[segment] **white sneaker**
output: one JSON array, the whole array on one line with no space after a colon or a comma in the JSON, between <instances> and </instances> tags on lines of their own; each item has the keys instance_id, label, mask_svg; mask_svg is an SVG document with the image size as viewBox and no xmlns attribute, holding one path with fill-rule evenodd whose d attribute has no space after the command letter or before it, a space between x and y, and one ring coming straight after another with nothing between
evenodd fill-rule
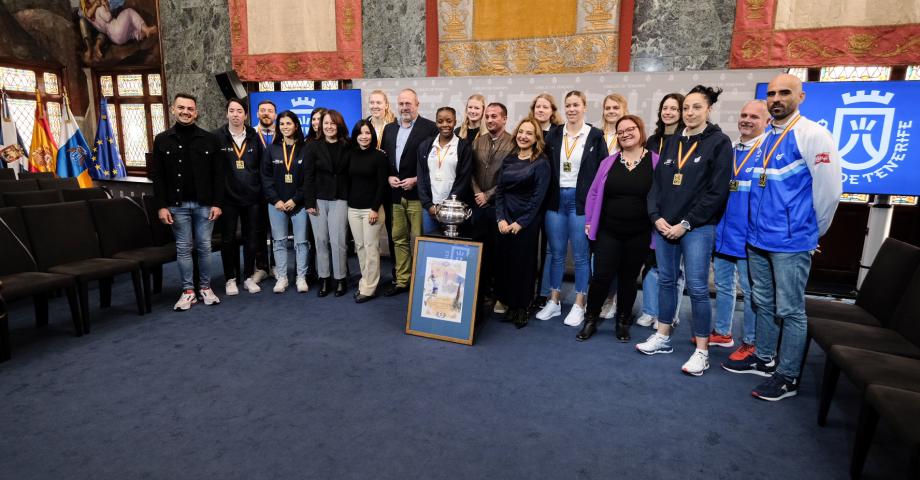
<instances>
[{"instance_id":1,"label":"white sneaker","mask_svg":"<svg viewBox=\"0 0 920 480\"><path fill-rule=\"evenodd\" d=\"M261 269L256 269L251 278L254 282L254 283L258 284L269 276L267 272L266 271ZM255 292L250 292L253 293Z\"/></svg>"},{"instance_id":2,"label":"white sneaker","mask_svg":"<svg viewBox=\"0 0 920 480\"><path fill-rule=\"evenodd\" d=\"M670 338L660 335L656 332L649 336L646 341L636 345L636 349L640 352L647 355L652 355L660 353L671 353L673 349L670 342Z\"/></svg>"},{"instance_id":3,"label":"white sneaker","mask_svg":"<svg viewBox=\"0 0 920 480\"><path fill-rule=\"evenodd\" d=\"M306 293L309 289L308 284L305 277L297 277L296 282L296 288L297 292L302 293Z\"/></svg>"},{"instance_id":4,"label":"white sneaker","mask_svg":"<svg viewBox=\"0 0 920 480\"><path fill-rule=\"evenodd\" d=\"M230 296L234 296L240 294L237 285L236 278L228 280L226 283L225 290L226 295Z\"/></svg>"},{"instance_id":5,"label":"white sneaker","mask_svg":"<svg viewBox=\"0 0 920 480\"><path fill-rule=\"evenodd\" d=\"M553 301L552 300L548 300L545 306L536 314L536 318L542 320L548 320L554 317L561 315L561 304Z\"/></svg>"},{"instance_id":6,"label":"white sneaker","mask_svg":"<svg viewBox=\"0 0 920 480\"><path fill-rule=\"evenodd\" d=\"M564 325L575 327L579 326L583 321L585 313L585 308L576 304L573 304L571 309L564 321Z\"/></svg>"},{"instance_id":7,"label":"white sneaker","mask_svg":"<svg viewBox=\"0 0 920 480\"><path fill-rule=\"evenodd\" d=\"M507 307L503 304L500 301L496 300L493 310L494 313L498 314L502 314L506 313L507 309Z\"/></svg>"},{"instance_id":8,"label":"white sneaker","mask_svg":"<svg viewBox=\"0 0 920 480\"><path fill-rule=\"evenodd\" d=\"M600 313L599 317L606 319L611 319L615 317L616 309L616 301L612 298L607 298L603 304Z\"/></svg>"},{"instance_id":9,"label":"white sneaker","mask_svg":"<svg viewBox=\"0 0 920 480\"><path fill-rule=\"evenodd\" d=\"M177 302L174 307L174 311L185 311L190 309L193 304L197 303L197 299L195 294L193 290L185 290L182 294Z\"/></svg>"},{"instance_id":10,"label":"white sneaker","mask_svg":"<svg viewBox=\"0 0 920 480\"><path fill-rule=\"evenodd\" d=\"M709 359L708 354L698 349L697 349L683 365L681 369L685 373L695 376L701 376L705 370L709 369Z\"/></svg>"},{"instance_id":11,"label":"white sneaker","mask_svg":"<svg viewBox=\"0 0 920 480\"><path fill-rule=\"evenodd\" d=\"M273 288L273 293L283 293L287 289L288 285L288 280L285 276L277 279L275 284Z\"/></svg>"},{"instance_id":12,"label":"white sneaker","mask_svg":"<svg viewBox=\"0 0 920 480\"><path fill-rule=\"evenodd\" d=\"M636 325L645 327L649 327L656 323L657 319L648 314L644 313L635 321Z\"/></svg>"},{"instance_id":13,"label":"white sneaker","mask_svg":"<svg viewBox=\"0 0 920 480\"><path fill-rule=\"evenodd\" d=\"M219 304L220 302L219 298L215 295L212 289L208 288L204 288L199 290L201 296L205 305L210 305Z\"/></svg>"},{"instance_id":14,"label":"white sneaker","mask_svg":"<svg viewBox=\"0 0 920 480\"><path fill-rule=\"evenodd\" d=\"M252 277L245 279L243 284L244 288L246 288L249 293L253 294L261 292L261 287L259 286L257 281Z\"/></svg>"}]
</instances>

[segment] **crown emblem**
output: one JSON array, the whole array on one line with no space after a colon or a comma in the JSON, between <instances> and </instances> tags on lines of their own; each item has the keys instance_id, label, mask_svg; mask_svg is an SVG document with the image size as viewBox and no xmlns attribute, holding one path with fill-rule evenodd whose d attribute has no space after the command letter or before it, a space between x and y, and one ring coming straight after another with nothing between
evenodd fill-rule
<instances>
[{"instance_id":1,"label":"crown emblem","mask_svg":"<svg viewBox=\"0 0 920 480\"><path fill-rule=\"evenodd\" d=\"M304 106L309 107L314 107L316 100L306 97L298 97L300 98L295 98L291 100L292 106L295 107L300 107Z\"/></svg>"},{"instance_id":2,"label":"crown emblem","mask_svg":"<svg viewBox=\"0 0 920 480\"><path fill-rule=\"evenodd\" d=\"M841 95L844 104L849 105L855 103L876 103L888 105L895 95L889 91L882 95L879 90L871 90L868 94L863 90L858 90L855 94L847 93Z\"/></svg>"}]
</instances>

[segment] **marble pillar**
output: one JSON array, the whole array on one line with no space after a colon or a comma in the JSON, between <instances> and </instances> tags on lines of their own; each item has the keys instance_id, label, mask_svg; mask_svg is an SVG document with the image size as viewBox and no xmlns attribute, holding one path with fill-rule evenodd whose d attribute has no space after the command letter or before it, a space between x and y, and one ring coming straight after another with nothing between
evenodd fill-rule
<instances>
[{"instance_id":1,"label":"marble pillar","mask_svg":"<svg viewBox=\"0 0 920 480\"><path fill-rule=\"evenodd\" d=\"M170 104L174 95L180 92L192 94L198 98L199 126L211 130L225 122L224 108L225 100L213 75L231 70L229 12L227 0L160 0L160 16L166 86Z\"/></svg>"},{"instance_id":2,"label":"marble pillar","mask_svg":"<svg viewBox=\"0 0 920 480\"><path fill-rule=\"evenodd\" d=\"M632 40L631 71L709 70L728 68L732 32L735 18L735 0L698 0L691 2L680 0L644 0L635 2L634 26Z\"/></svg>"},{"instance_id":3,"label":"marble pillar","mask_svg":"<svg viewBox=\"0 0 920 480\"><path fill-rule=\"evenodd\" d=\"M363 56L364 78L422 77L426 75L426 56L425 49L426 35L425 24L426 4L425 0L364 0L362 8L363 28Z\"/></svg>"}]
</instances>

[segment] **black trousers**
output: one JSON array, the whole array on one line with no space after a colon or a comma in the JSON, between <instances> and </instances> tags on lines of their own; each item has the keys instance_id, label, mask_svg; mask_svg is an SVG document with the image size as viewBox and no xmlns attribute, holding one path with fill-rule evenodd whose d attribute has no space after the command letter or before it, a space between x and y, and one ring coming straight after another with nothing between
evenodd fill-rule
<instances>
[{"instance_id":1,"label":"black trousers","mask_svg":"<svg viewBox=\"0 0 920 480\"><path fill-rule=\"evenodd\" d=\"M540 222L535 222L516 234L495 234L495 286L496 298L512 309L525 309L529 307L533 298L536 282L537 262L537 253L539 245Z\"/></svg>"},{"instance_id":2,"label":"black trousers","mask_svg":"<svg viewBox=\"0 0 920 480\"><path fill-rule=\"evenodd\" d=\"M479 287L480 298L492 297L497 284L496 275L496 240L498 233L494 206L488 205L484 207L473 206L471 237L474 241L483 243Z\"/></svg>"},{"instance_id":3,"label":"black trousers","mask_svg":"<svg viewBox=\"0 0 920 480\"><path fill-rule=\"evenodd\" d=\"M253 274L256 263L256 257L259 245L257 232L259 228L259 210L266 208L260 203L242 206L228 203L224 205L222 216L222 229L221 233L222 243L221 253L225 279L236 278L240 283ZM241 232L243 251L243 269L240 268L239 252L240 246L236 239L236 233L238 222L241 226Z\"/></svg>"},{"instance_id":4,"label":"black trousers","mask_svg":"<svg viewBox=\"0 0 920 480\"><path fill-rule=\"evenodd\" d=\"M589 285L586 314L599 315L613 280L617 277L617 312L631 315L637 293L637 277L648 255L651 231L647 230L637 234L623 235L601 228L598 232L596 241L591 242L591 249L594 256L594 271Z\"/></svg>"},{"instance_id":5,"label":"black trousers","mask_svg":"<svg viewBox=\"0 0 920 480\"><path fill-rule=\"evenodd\" d=\"M272 255L269 254L270 248L270 240L269 233L270 229L267 209L269 205L265 202L258 204L257 213L258 219L256 231L256 238L257 246L255 254L255 260L256 268L267 272L271 272L271 264L273 260Z\"/></svg>"}]
</instances>

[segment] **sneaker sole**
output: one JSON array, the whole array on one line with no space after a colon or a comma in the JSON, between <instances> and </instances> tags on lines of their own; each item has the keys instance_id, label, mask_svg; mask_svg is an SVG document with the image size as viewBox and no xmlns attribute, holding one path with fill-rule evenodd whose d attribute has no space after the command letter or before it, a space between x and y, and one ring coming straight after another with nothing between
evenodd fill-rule
<instances>
[{"instance_id":1,"label":"sneaker sole","mask_svg":"<svg viewBox=\"0 0 920 480\"><path fill-rule=\"evenodd\" d=\"M688 375L697 377L702 376L704 372L710 368L709 364L702 371L696 372L692 372L682 368L682 372Z\"/></svg>"},{"instance_id":2,"label":"sneaker sole","mask_svg":"<svg viewBox=\"0 0 920 480\"><path fill-rule=\"evenodd\" d=\"M731 373L740 374L751 374L756 375L767 378L772 377L772 372L769 373L754 369L744 370L731 369L725 366L726 365L721 365L722 369Z\"/></svg>"},{"instance_id":3,"label":"sneaker sole","mask_svg":"<svg viewBox=\"0 0 920 480\"><path fill-rule=\"evenodd\" d=\"M710 340L709 345L712 346L716 346L720 347L729 348L733 347L735 345L735 341L718 343L712 342Z\"/></svg>"},{"instance_id":4,"label":"sneaker sole","mask_svg":"<svg viewBox=\"0 0 920 480\"><path fill-rule=\"evenodd\" d=\"M640 353L647 355L651 355L668 353L672 353L673 351L673 347L668 349L659 349L651 352L647 352L643 350L642 350L637 347L636 350Z\"/></svg>"},{"instance_id":5,"label":"sneaker sole","mask_svg":"<svg viewBox=\"0 0 920 480\"><path fill-rule=\"evenodd\" d=\"M791 391L777 397L766 397L758 395L754 392L752 392L752 396L755 398L766 401L774 402L790 397L797 396L797 390L794 391Z\"/></svg>"},{"instance_id":6,"label":"sneaker sole","mask_svg":"<svg viewBox=\"0 0 920 480\"><path fill-rule=\"evenodd\" d=\"M203 300L204 305L208 306L215 305L220 303L220 300L214 301L209 301Z\"/></svg>"},{"instance_id":7,"label":"sneaker sole","mask_svg":"<svg viewBox=\"0 0 920 480\"><path fill-rule=\"evenodd\" d=\"M560 311L559 313L557 313L548 317L544 318L538 315L537 315L534 317L542 321L547 321L551 319L562 315Z\"/></svg>"},{"instance_id":8,"label":"sneaker sole","mask_svg":"<svg viewBox=\"0 0 920 480\"><path fill-rule=\"evenodd\" d=\"M583 320L581 321L580 321L576 324L571 323L567 322L564 321L564 325L572 327L578 327L583 324Z\"/></svg>"}]
</instances>

